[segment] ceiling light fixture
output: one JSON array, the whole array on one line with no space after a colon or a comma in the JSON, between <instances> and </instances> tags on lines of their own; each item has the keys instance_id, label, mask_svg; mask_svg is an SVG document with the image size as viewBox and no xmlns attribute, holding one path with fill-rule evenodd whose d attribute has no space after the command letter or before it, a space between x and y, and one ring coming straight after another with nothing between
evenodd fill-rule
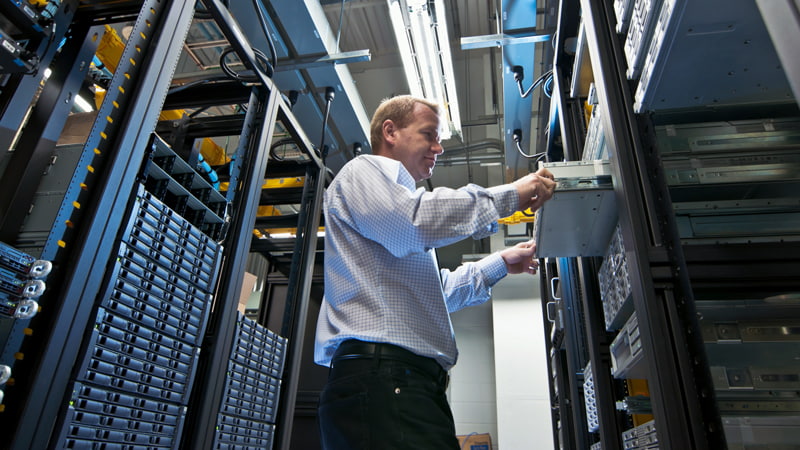
<instances>
[{"instance_id":1,"label":"ceiling light fixture","mask_svg":"<svg viewBox=\"0 0 800 450\"><path fill-rule=\"evenodd\" d=\"M461 134L461 124L446 19L446 13L443 0L387 0L392 24L400 52L411 95L425 98L440 104L448 123L441 135L442 141Z\"/></svg>"}]
</instances>

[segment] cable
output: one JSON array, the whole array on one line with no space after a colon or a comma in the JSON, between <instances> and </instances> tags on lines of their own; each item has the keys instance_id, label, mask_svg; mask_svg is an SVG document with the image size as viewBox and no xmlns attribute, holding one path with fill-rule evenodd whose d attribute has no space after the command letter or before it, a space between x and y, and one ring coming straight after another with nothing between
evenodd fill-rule
<instances>
[{"instance_id":1,"label":"cable","mask_svg":"<svg viewBox=\"0 0 800 450\"><path fill-rule=\"evenodd\" d=\"M550 94L546 93L549 98L552 93L552 70L546 72L536 79L533 84L529 87L527 91L523 91L522 82L524 78L524 69L520 66L515 66L511 69L514 73L514 80L516 81L521 98L525 98L537 87L545 81L545 85L550 84Z\"/></svg>"},{"instance_id":2,"label":"cable","mask_svg":"<svg viewBox=\"0 0 800 450\"><path fill-rule=\"evenodd\" d=\"M192 81L182 85L178 85L171 87L168 91L168 96L176 93L190 88L196 86L201 85L212 82L221 81L229 79L229 76L217 76L199 80Z\"/></svg>"},{"instance_id":3,"label":"cable","mask_svg":"<svg viewBox=\"0 0 800 450\"><path fill-rule=\"evenodd\" d=\"M277 66L277 59L276 50L267 26L267 19L260 6L260 0L252 0L253 5L257 13L261 27L269 48L271 56L271 62L266 63L268 70L267 75L270 79L274 73L274 70Z\"/></svg>"},{"instance_id":4,"label":"cable","mask_svg":"<svg viewBox=\"0 0 800 450\"><path fill-rule=\"evenodd\" d=\"M515 143L517 149L521 156L525 158L532 159L536 158L536 162L547 156L547 152L541 152L531 155L524 152L521 147L522 131L521 129L515 129L512 134L512 138Z\"/></svg>"},{"instance_id":5,"label":"cable","mask_svg":"<svg viewBox=\"0 0 800 450\"><path fill-rule=\"evenodd\" d=\"M220 55L220 61L219 61L221 70L229 77L240 82L255 82L260 81L256 75L249 75L237 72L230 68L226 60L227 56L236 51L231 47L227 47ZM262 63L267 70L265 72L269 78L272 76L272 72L271 67L264 53L258 49L252 48L253 51L256 57L256 61Z\"/></svg>"},{"instance_id":6,"label":"cable","mask_svg":"<svg viewBox=\"0 0 800 450\"><path fill-rule=\"evenodd\" d=\"M543 87L543 91L545 95L549 98L551 98L553 90L553 76L552 71L550 71L548 76Z\"/></svg>"},{"instance_id":7,"label":"cable","mask_svg":"<svg viewBox=\"0 0 800 450\"><path fill-rule=\"evenodd\" d=\"M212 168L210 164L204 160L202 153L198 153L198 160L196 170L212 185L214 189L218 191L220 186L220 182L219 177L216 171Z\"/></svg>"},{"instance_id":8,"label":"cable","mask_svg":"<svg viewBox=\"0 0 800 450\"><path fill-rule=\"evenodd\" d=\"M261 64L265 74L269 79L273 76L275 68L277 65L277 55L276 50L267 26L267 19L260 6L259 0L252 0L252 3L259 19L260 24L270 51L271 57L269 60L264 52L256 48L252 48L256 59L253 64ZM230 68L225 60L229 54L234 52L234 49L229 47L224 50L220 55L219 61L221 70L229 77L240 82L259 82L258 75L246 75L242 73L238 73ZM253 69L258 70L258 66ZM223 2L227 5L227 2Z\"/></svg>"},{"instance_id":9,"label":"cable","mask_svg":"<svg viewBox=\"0 0 800 450\"><path fill-rule=\"evenodd\" d=\"M270 146L269 154L274 160L279 161L284 161L286 157L282 156L278 156L275 150L280 147L290 144L295 145L295 142L293 138L285 138L277 141Z\"/></svg>"}]
</instances>

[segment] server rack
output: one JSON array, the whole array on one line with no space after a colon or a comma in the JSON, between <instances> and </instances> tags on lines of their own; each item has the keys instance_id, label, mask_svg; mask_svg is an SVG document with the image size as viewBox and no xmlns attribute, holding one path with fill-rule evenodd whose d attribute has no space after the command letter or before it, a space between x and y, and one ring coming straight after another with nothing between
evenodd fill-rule
<instances>
[{"instance_id":1,"label":"server rack","mask_svg":"<svg viewBox=\"0 0 800 450\"><path fill-rule=\"evenodd\" d=\"M583 340L571 345L559 336L570 335L568 319L550 323L551 363L555 421L560 448L585 448L586 441L594 448L748 448L754 445L795 447L800 441L795 429L798 418L796 364L790 360L797 352L798 285L790 273L797 273L797 128L798 107L791 88L797 81L790 70L796 58L775 52L787 36L770 36L765 24L775 23L768 7L760 10L754 1L730 3L632 0L608 2L561 2L561 7L581 17L582 36L573 55L556 46L553 72L579 76L582 64L592 65L592 90L559 88L554 90L551 121L562 135L583 127L589 132L581 148L564 148L566 158L610 161L619 225L605 240L607 252L564 254L548 263L542 286L568 283L579 290L562 287L560 299L555 292L542 292L562 315L580 309ZM589 121L565 113L562 104L583 100ZM558 362L575 359L588 354L584 372ZM577 407L586 418L584 423L566 419ZM572 384L584 386L576 396L561 388ZM721 57L708 57L704 44Z\"/></svg>"},{"instance_id":2,"label":"server rack","mask_svg":"<svg viewBox=\"0 0 800 450\"><path fill-rule=\"evenodd\" d=\"M279 441L287 449L294 408L304 330L293 319L306 314L308 293L316 251L322 192L328 177L322 157L306 137L279 90L259 68L253 50L222 2L204 1L200 20L212 21L256 79L251 82L213 80L188 86L171 86L174 69L181 55L184 38L194 23L195 1L65 2L47 16L60 20L51 35L69 37L60 48L41 46L42 60L59 52L41 92L28 88L42 84L41 74L14 74L2 90L4 143L12 150L2 163L4 191L2 217L3 262L25 286L2 310L15 318L1 319L3 431L11 448L72 448L84 446L168 448L263 448ZM277 128L291 140L298 157L290 162L305 174L302 197L282 200L300 203L300 215L283 218L283 225L298 228L293 260L286 264L295 290L286 300L289 324L281 337L237 315L244 266L251 244L258 209L265 199L264 179L283 176L284 166L271 163L270 149ZM88 121L86 135L75 145L56 145L64 129L73 100L87 76L106 24L131 23L132 31L109 78L105 98ZM239 145L224 165L200 171L198 148L188 143L215 136L237 136ZM171 121L163 118L164 111L186 108L203 109L232 104L247 105L231 116ZM257 419L221 413L235 401L234 412L266 398L270 413ZM249 335L248 353L268 352L245 368L236 348ZM266 386L257 374L271 354L277 362ZM9 105L23 99L33 107L27 120ZM221 362L230 360L240 377L232 380ZM45 281L41 268L52 260L53 272ZM210 176L212 171L222 171L226 188Z\"/></svg>"}]
</instances>

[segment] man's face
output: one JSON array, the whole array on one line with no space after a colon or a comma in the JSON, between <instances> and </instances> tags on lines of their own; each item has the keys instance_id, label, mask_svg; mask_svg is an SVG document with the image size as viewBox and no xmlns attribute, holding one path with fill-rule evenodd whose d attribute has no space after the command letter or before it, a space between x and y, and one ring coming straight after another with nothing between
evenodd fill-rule
<instances>
[{"instance_id":1,"label":"man's face","mask_svg":"<svg viewBox=\"0 0 800 450\"><path fill-rule=\"evenodd\" d=\"M391 157L401 162L417 182L429 178L432 174L438 155L443 154L443 148L440 143L439 131L440 119L430 108L422 104L416 104L414 111L414 120L405 128L394 128L392 135L394 145L389 152Z\"/></svg>"}]
</instances>

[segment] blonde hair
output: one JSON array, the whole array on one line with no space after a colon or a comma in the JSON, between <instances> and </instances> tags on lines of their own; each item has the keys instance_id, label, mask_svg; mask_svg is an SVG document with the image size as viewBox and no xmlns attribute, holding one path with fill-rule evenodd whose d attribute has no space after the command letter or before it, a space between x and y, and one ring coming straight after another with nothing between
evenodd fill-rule
<instances>
[{"instance_id":1,"label":"blonde hair","mask_svg":"<svg viewBox=\"0 0 800 450\"><path fill-rule=\"evenodd\" d=\"M433 110L438 116L442 115L438 104L427 100L409 95L401 95L384 99L378 107L373 115L370 125L370 142L373 153L379 152L382 147L383 141L383 123L387 120L392 120L398 128L406 128L413 120L414 116L413 112L416 104L422 104Z\"/></svg>"}]
</instances>

